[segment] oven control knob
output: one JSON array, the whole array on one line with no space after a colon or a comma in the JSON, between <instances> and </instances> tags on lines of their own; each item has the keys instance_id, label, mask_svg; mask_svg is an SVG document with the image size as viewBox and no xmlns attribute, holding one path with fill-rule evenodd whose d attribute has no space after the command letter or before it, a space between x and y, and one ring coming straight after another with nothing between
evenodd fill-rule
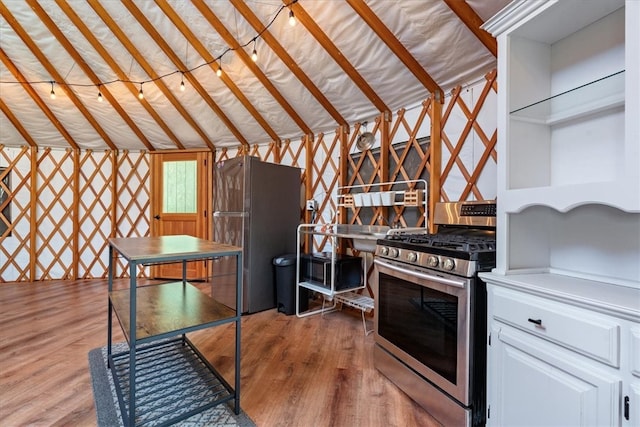
<instances>
[{"instance_id":1,"label":"oven control knob","mask_svg":"<svg viewBox=\"0 0 640 427\"><path fill-rule=\"evenodd\" d=\"M407 254L407 258L409 262L415 262L417 259L417 254L414 252L410 252Z\"/></svg>"},{"instance_id":2,"label":"oven control knob","mask_svg":"<svg viewBox=\"0 0 640 427\"><path fill-rule=\"evenodd\" d=\"M390 248L390 256L393 258L397 258L399 254L399 250L396 248Z\"/></svg>"},{"instance_id":3,"label":"oven control knob","mask_svg":"<svg viewBox=\"0 0 640 427\"><path fill-rule=\"evenodd\" d=\"M427 265L432 268L437 267L439 262L438 257L433 255L429 255L427 259Z\"/></svg>"},{"instance_id":4,"label":"oven control knob","mask_svg":"<svg viewBox=\"0 0 640 427\"><path fill-rule=\"evenodd\" d=\"M381 255L385 256L388 255L389 251L389 249L390 248L382 246L384 247L381 247L380 251Z\"/></svg>"},{"instance_id":5,"label":"oven control knob","mask_svg":"<svg viewBox=\"0 0 640 427\"><path fill-rule=\"evenodd\" d=\"M450 271L454 269L455 265L455 263L453 259L449 258L445 258L443 262L443 268L448 271Z\"/></svg>"}]
</instances>

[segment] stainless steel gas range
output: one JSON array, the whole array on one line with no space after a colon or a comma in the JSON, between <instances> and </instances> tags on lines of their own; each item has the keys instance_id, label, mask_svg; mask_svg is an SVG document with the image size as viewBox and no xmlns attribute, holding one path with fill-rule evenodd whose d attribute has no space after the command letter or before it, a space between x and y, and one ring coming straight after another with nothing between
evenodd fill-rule
<instances>
[{"instance_id":1,"label":"stainless steel gas range","mask_svg":"<svg viewBox=\"0 0 640 427\"><path fill-rule=\"evenodd\" d=\"M410 232L391 234L377 241L375 257L377 292L375 302L375 367L390 379L445 426L482 426L486 420L486 287L476 273L495 268L495 202L459 202L455 203L441 203L436 206L434 220L438 227L438 233L432 234Z\"/></svg>"}]
</instances>

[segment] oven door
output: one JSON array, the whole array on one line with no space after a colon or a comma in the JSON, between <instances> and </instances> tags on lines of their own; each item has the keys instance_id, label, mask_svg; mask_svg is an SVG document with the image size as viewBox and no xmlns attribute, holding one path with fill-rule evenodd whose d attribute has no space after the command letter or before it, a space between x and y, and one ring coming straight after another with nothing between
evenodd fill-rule
<instances>
[{"instance_id":1,"label":"oven door","mask_svg":"<svg viewBox=\"0 0 640 427\"><path fill-rule=\"evenodd\" d=\"M375 261L377 274L378 296L375 300L375 339L376 343L465 406L470 406L469 376L470 310L469 290L471 285L471 279L412 270L411 268L396 262L376 257Z\"/></svg>"}]
</instances>

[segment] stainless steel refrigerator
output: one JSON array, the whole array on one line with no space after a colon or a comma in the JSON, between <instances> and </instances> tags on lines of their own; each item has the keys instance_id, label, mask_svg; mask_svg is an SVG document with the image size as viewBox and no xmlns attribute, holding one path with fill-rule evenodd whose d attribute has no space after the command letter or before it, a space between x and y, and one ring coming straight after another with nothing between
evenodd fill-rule
<instances>
[{"instance_id":1,"label":"stainless steel refrigerator","mask_svg":"<svg viewBox=\"0 0 640 427\"><path fill-rule=\"evenodd\" d=\"M252 313L276 307L275 287L272 261L275 257L289 253L296 253L296 234L301 212L301 169L292 167L263 162L257 157L245 156L219 162L214 166L214 210L213 219L214 241L243 247L243 280L242 313ZM214 260L212 274L212 297L235 310L236 302L236 261L232 258L227 257Z\"/></svg>"}]
</instances>

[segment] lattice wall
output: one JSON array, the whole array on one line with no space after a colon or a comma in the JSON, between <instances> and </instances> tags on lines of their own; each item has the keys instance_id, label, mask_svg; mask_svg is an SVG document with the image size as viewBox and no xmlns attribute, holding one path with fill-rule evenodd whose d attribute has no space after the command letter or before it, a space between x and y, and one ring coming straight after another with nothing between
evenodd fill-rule
<instances>
[{"instance_id":1,"label":"lattice wall","mask_svg":"<svg viewBox=\"0 0 640 427\"><path fill-rule=\"evenodd\" d=\"M43 280L69 278L104 278L107 274L108 257L106 241L109 236L126 237L147 236L150 230L150 160L147 152L88 152L0 147L0 167L8 167L0 176L11 173L11 184L8 201L11 205L11 223L0 239L0 282ZM336 221L355 223L379 223L380 219L375 213L362 216L358 210L347 217L337 219L336 193L338 186L413 179L432 174L431 150L426 149L422 139L430 134L432 101L427 100L419 106L376 118L372 131L380 142L383 131L387 133L389 150L386 156L357 152L355 145L360 126L356 124L353 129L338 128L336 132L305 137L300 140L251 146L246 149L221 149L216 154L216 162L246 153L256 156L265 161L299 167L303 170L301 186L301 216L304 222L329 223ZM480 83L467 88L455 88L445 100L440 127L442 137L440 187L437 200L447 201L494 198L496 193L496 93L495 72L491 72ZM404 207L393 206L386 219L407 226L423 225L424 215L418 214L412 224ZM304 199L317 199L319 210L314 218L304 208ZM313 241L313 251L325 249L326 239L318 238ZM128 275L120 261L115 275L122 277ZM408 158L420 158L409 166ZM388 159L388 165L380 162L383 157ZM341 168L346 171L346 176L340 177ZM347 144L341 151L341 139ZM350 154L341 160L341 152ZM2 215L0 205L0 221L6 220Z\"/></svg>"},{"instance_id":2,"label":"lattice wall","mask_svg":"<svg viewBox=\"0 0 640 427\"><path fill-rule=\"evenodd\" d=\"M0 165L7 167L6 173L11 174L11 187L9 195L12 215L10 227L0 238L0 282L84 278L106 278L108 261L107 239L111 236L143 236L149 233L149 159L147 153L79 151L0 147ZM126 275L120 263L118 275Z\"/></svg>"}]
</instances>

